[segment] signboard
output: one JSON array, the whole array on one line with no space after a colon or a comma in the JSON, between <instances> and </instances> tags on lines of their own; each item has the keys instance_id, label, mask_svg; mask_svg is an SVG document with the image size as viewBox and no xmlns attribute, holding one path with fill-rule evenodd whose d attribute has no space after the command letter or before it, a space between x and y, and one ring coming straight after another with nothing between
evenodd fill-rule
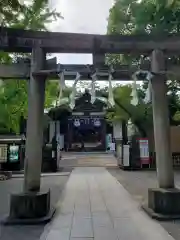
<instances>
[{"instance_id":1,"label":"signboard","mask_svg":"<svg viewBox=\"0 0 180 240\"><path fill-rule=\"evenodd\" d=\"M8 151L8 145L6 144L0 144L0 163L7 162L7 158L8 154L7 155Z\"/></svg>"},{"instance_id":2,"label":"signboard","mask_svg":"<svg viewBox=\"0 0 180 240\"><path fill-rule=\"evenodd\" d=\"M148 139L139 139L140 156L141 165L150 164L149 149L149 144Z\"/></svg>"},{"instance_id":3,"label":"signboard","mask_svg":"<svg viewBox=\"0 0 180 240\"><path fill-rule=\"evenodd\" d=\"M19 160L19 146L17 145L10 145L9 148L9 161L12 162L18 162Z\"/></svg>"}]
</instances>

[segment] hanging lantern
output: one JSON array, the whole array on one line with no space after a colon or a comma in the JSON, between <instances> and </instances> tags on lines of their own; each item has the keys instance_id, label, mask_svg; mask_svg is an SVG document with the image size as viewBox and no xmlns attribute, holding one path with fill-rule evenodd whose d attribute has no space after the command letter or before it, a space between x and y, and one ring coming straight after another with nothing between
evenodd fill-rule
<instances>
[{"instance_id":1,"label":"hanging lantern","mask_svg":"<svg viewBox=\"0 0 180 240\"><path fill-rule=\"evenodd\" d=\"M109 87L108 100L109 104L113 107L115 104L113 93L112 82L112 78L113 80L112 75L113 74L109 74Z\"/></svg>"},{"instance_id":2,"label":"hanging lantern","mask_svg":"<svg viewBox=\"0 0 180 240\"><path fill-rule=\"evenodd\" d=\"M92 78L91 87L91 102L93 105L96 99L95 87L95 83L97 80L97 74L95 73L90 77Z\"/></svg>"},{"instance_id":3,"label":"hanging lantern","mask_svg":"<svg viewBox=\"0 0 180 240\"><path fill-rule=\"evenodd\" d=\"M133 76L133 80L134 80L132 85L132 89L131 96L132 97L131 102L132 105L137 106L139 102L138 97L137 90L136 81L137 79L136 74L137 74L136 72Z\"/></svg>"},{"instance_id":4,"label":"hanging lantern","mask_svg":"<svg viewBox=\"0 0 180 240\"><path fill-rule=\"evenodd\" d=\"M75 105L75 99L76 91L76 87L77 83L80 78L81 77L79 73L77 73L75 80L73 85L72 92L70 95L70 104L69 105L71 109L74 109Z\"/></svg>"}]
</instances>

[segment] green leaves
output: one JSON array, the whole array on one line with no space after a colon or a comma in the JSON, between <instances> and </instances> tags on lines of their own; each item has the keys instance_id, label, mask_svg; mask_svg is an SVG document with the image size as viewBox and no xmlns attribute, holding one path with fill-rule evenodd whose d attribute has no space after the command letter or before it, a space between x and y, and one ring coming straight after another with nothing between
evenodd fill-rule
<instances>
[{"instance_id":1,"label":"green leaves","mask_svg":"<svg viewBox=\"0 0 180 240\"><path fill-rule=\"evenodd\" d=\"M145 135L146 131L147 128L152 127L152 110L149 104L145 104L143 101L144 96L141 89L138 89L139 101L140 103L136 106L131 105L131 95L132 87L133 86L129 85L120 86L114 88L114 95L116 106L112 109L108 110L107 115L107 119L110 121L124 120L128 121L130 119L136 125L140 132L144 132L141 134Z\"/></svg>"},{"instance_id":2,"label":"green leaves","mask_svg":"<svg viewBox=\"0 0 180 240\"><path fill-rule=\"evenodd\" d=\"M116 0L113 7L111 9L109 15L108 28L107 30L108 34L117 33L128 35L131 35L136 33L143 34L149 34L160 35L172 33L180 33L180 0L143 0L139 1L129 0ZM179 93L180 85L179 77L168 76L170 80L168 84L169 93L168 98L169 101L170 119L171 124L179 124L178 119L180 108L179 98L178 93ZM117 55L107 55L107 62L110 64L117 64L138 65L139 63L145 56L120 55L116 54ZM152 109L148 106L144 106L142 102L136 109L129 109L135 118L143 124L144 118L144 113L145 109L149 109L146 112L146 116L152 115ZM180 58L174 55L171 59L171 64L179 64ZM147 117L146 122L148 121L149 117Z\"/></svg>"},{"instance_id":3,"label":"green leaves","mask_svg":"<svg viewBox=\"0 0 180 240\"><path fill-rule=\"evenodd\" d=\"M47 23L51 22L58 18L62 15L54 10L50 10L48 4L48 0L33 0L31 4L27 5L23 4L21 5L18 0L0 0L0 18L3 19L2 26L8 26L14 28L30 29L35 30L40 30L44 31L47 27ZM2 86L0 86L0 110L1 114L0 123L0 131L9 131L13 132L18 133L19 129L19 120L21 116L27 117L27 108L28 104L27 93L27 81L19 80L6 80ZM46 85L46 92L45 107L50 107L57 96L58 86L58 82L50 82L48 81ZM9 55L8 53L0 52L0 63L4 63L8 64L12 62L16 57L16 55ZM25 56L20 54L21 58Z\"/></svg>"}]
</instances>

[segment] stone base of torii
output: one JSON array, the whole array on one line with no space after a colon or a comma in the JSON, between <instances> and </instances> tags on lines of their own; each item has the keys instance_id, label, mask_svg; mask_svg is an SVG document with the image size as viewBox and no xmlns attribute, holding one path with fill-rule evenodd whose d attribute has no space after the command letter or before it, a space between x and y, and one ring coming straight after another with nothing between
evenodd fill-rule
<instances>
[{"instance_id":1,"label":"stone base of torii","mask_svg":"<svg viewBox=\"0 0 180 240\"><path fill-rule=\"evenodd\" d=\"M19 194L11 195L10 206L10 212L4 223L8 224L19 223L36 223L49 220L53 214L50 210L50 190L42 191L40 187L42 154L43 130L44 99L45 95L45 81L49 71L41 71L46 69L46 55L40 47L35 47L32 52L31 69L29 84L28 101L27 139L26 140L25 165L24 192ZM166 80L165 71L164 56L162 52L158 50L154 50L152 54L151 65L151 72L153 73L152 84L152 95L154 130L156 157L157 172L159 185L159 188L155 189L149 189L149 203L143 208L152 216L158 218L180 218L180 191L174 187L174 183L173 164L171 159L170 138L169 134L170 132L168 109Z\"/></svg>"}]
</instances>

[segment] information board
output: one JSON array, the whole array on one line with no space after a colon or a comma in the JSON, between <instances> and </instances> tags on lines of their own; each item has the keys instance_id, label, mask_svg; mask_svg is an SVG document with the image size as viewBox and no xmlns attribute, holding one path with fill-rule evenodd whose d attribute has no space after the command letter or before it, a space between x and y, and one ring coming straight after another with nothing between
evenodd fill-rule
<instances>
[{"instance_id":1,"label":"information board","mask_svg":"<svg viewBox=\"0 0 180 240\"><path fill-rule=\"evenodd\" d=\"M7 161L8 145L6 144L0 144L0 163L8 162Z\"/></svg>"},{"instance_id":2,"label":"information board","mask_svg":"<svg viewBox=\"0 0 180 240\"><path fill-rule=\"evenodd\" d=\"M9 161L12 162L18 162L19 160L19 146L17 145L10 145L9 148Z\"/></svg>"}]
</instances>

